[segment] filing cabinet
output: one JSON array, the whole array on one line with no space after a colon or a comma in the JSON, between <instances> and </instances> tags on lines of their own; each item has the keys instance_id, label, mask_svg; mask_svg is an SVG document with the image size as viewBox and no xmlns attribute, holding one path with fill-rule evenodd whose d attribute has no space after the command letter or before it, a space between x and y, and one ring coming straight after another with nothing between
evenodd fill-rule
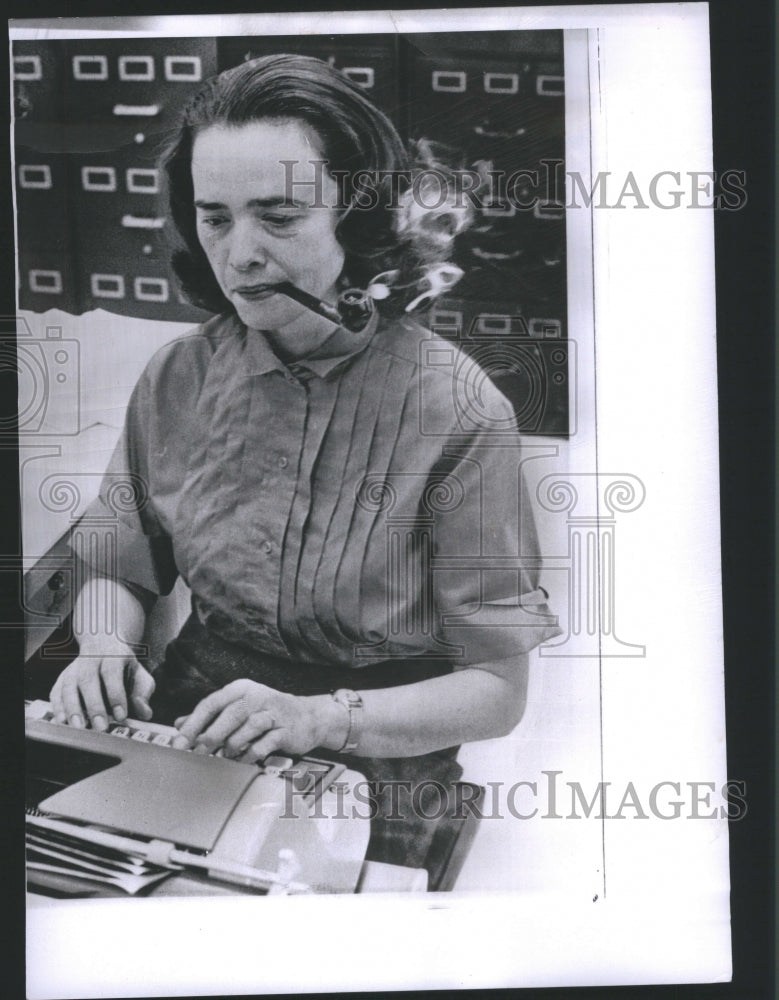
<instances>
[{"instance_id":1,"label":"filing cabinet","mask_svg":"<svg viewBox=\"0 0 779 1000\"><path fill-rule=\"evenodd\" d=\"M171 135L181 107L205 79L217 72L215 39L89 39L14 43L12 69L16 115L16 177L20 254L20 305L36 311L56 307L76 313L98 308L151 319L200 321L206 315L181 300L169 266L160 201L159 154Z\"/></svg>"},{"instance_id":2,"label":"filing cabinet","mask_svg":"<svg viewBox=\"0 0 779 1000\"><path fill-rule=\"evenodd\" d=\"M519 306L526 317L551 316L565 331L564 123L562 34L558 32L522 32L487 36L496 43L491 52L474 51L472 35L421 36L412 40L413 51L409 61L412 94L408 107L408 126L411 136L431 135L459 151L465 163L485 178L478 197L483 207L482 217L463 241L459 262L467 274L456 290L457 297L493 304L511 290L514 306Z\"/></svg>"},{"instance_id":3,"label":"filing cabinet","mask_svg":"<svg viewBox=\"0 0 779 1000\"><path fill-rule=\"evenodd\" d=\"M64 114L67 120L122 124L129 138L140 128L160 132L170 128L183 101L207 78L216 72L214 40L188 39L123 39L81 39L65 42L63 65Z\"/></svg>"}]
</instances>

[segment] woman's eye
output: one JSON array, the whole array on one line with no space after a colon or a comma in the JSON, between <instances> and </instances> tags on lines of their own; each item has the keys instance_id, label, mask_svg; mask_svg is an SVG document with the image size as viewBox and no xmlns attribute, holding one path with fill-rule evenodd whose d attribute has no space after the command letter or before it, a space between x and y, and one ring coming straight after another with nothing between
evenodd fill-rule
<instances>
[{"instance_id":1,"label":"woman's eye","mask_svg":"<svg viewBox=\"0 0 779 1000\"><path fill-rule=\"evenodd\" d=\"M266 215L262 218L264 222L273 228L284 228L290 226L300 218L296 215L288 215L274 214L272 215Z\"/></svg>"},{"instance_id":2,"label":"woman's eye","mask_svg":"<svg viewBox=\"0 0 779 1000\"><path fill-rule=\"evenodd\" d=\"M226 217L204 217L199 220L200 224L208 228L215 228L226 223Z\"/></svg>"}]
</instances>

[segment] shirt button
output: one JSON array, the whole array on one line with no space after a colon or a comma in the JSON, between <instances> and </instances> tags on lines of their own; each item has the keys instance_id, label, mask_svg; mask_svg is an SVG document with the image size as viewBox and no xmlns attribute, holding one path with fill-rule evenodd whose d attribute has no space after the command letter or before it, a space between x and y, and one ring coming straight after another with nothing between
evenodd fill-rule
<instances>
[{"instance_id":1,"label":"shirt button","mask_svg":"<svg viewBox=\"0 0 779 1000\"><path fill-rule=\"evenodd\" d=\"M291 374L287 374L285 377L286 381L290 384L296 386L299 384L297 379Z\"/></svg>"},{"instance_id":2,"label":"shirt button","mask_svg":"<svg viewBox=\"0 0 779 1000\"><path fill-rule=\"evenodd\" d=\"M262 545L262 549L266 554L270 554L272 551L272 545L269 541L265 541Z\"/></svg>"},{"instance_id":3,"label":"shirt button","mask_svg":"<svg viewBox=\"0 0 779 1000\"><path fill-rule=\"evenodd\" d=\"M278 460L278 465L283 469L288 466L288 460L286 456L280 456Z\"/></svg>"}]
</instances>

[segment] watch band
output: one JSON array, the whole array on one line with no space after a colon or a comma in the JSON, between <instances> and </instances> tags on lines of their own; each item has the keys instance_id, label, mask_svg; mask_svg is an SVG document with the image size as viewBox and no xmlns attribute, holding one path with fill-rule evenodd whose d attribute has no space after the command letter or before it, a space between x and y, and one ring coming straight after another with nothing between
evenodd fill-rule
<instances>
[{"instance_id":1,"label":"watch band","mask_svg":"<svg viewBox=\"0 0 779 1000\"><path fill-rule=\"evenodd\" d=\"M353 752L357 747L362 733L363 711L363 700L357 692L349 689L341 688L332 693L333 699L346 708L349 714L349 726L345 742L338 752Z\"/></svg>"}]
</instances>

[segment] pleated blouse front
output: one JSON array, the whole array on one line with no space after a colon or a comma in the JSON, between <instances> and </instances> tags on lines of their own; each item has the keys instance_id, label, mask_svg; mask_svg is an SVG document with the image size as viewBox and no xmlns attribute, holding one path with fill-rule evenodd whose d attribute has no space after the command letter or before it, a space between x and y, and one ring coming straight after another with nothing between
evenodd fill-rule
<instances>
[{"instance_id":1,"label":"pleated blouse front","mask_svg":"<svg viewBox=\"0 0 779 1000\"><path fill-rule=\"evenodd\" d=\"M128 408L124 430L93 512L116 514L119 577L156 593L168 593L179 573L191 589L199 620L224 638L293 660L361 666L394 657L445 656L462 665L512 656L560 633L537 584L540 562L532 512L521 477L521 448L506 400L455 347L411 321L376 322L355 351L344 357L282 364L261 332L245 328L235 317L217 317L156 353L138 382ZM124 475L143 485L136 509L110 510L110 488Z\"/></svg>"}]
</instances>

